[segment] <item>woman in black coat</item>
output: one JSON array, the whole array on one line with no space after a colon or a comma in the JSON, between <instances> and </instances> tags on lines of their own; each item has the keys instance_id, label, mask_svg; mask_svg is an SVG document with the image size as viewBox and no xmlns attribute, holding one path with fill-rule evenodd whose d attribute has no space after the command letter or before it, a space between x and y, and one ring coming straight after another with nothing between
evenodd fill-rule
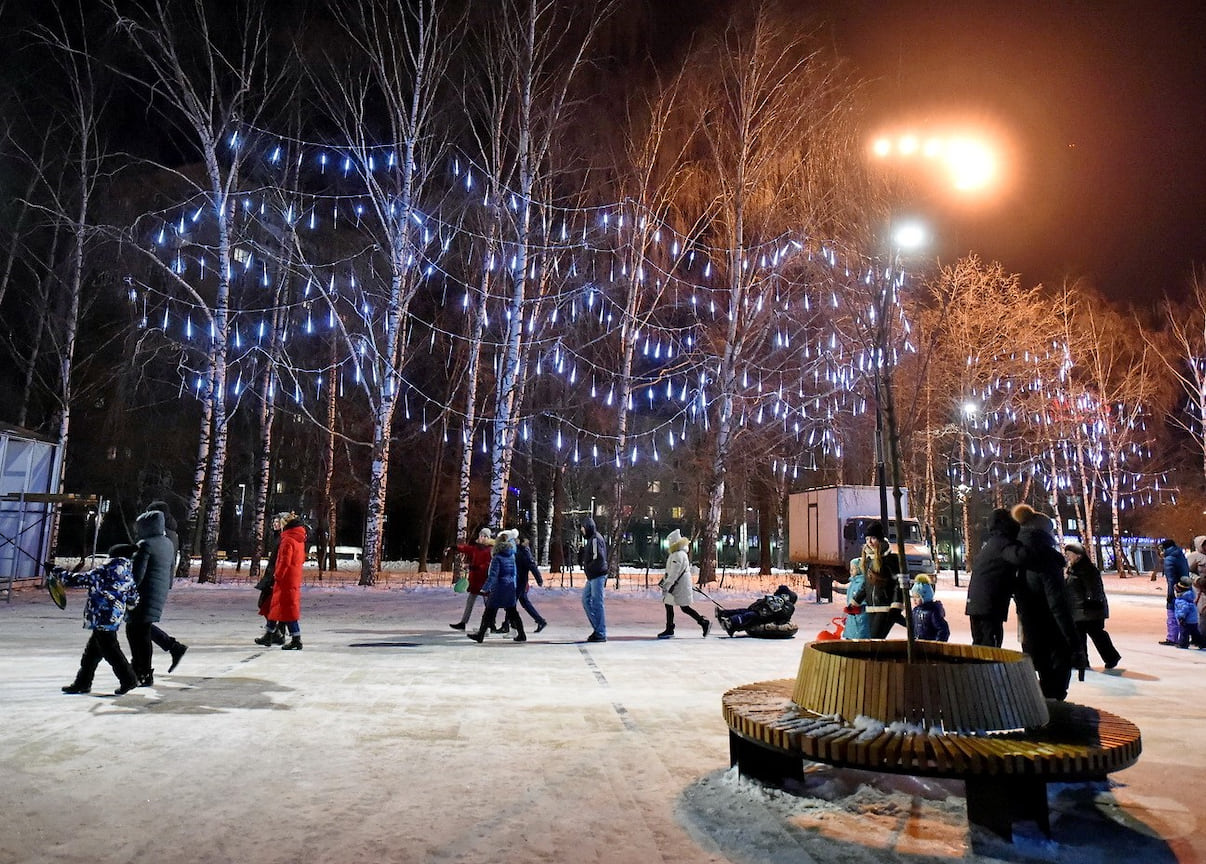
<instances>
[{"instance_id":1,"label":"woman in black coat","mask_svg":"<svg viewBox=\"0 0 1206 864\"><path fill-rule=\"evenodd\" d=\"M132 561L132 569L140 600L128 615L127 636L131 652L131 664L140 686L154 686L152 662L153 645L157 645L171 655L170 672L174 670L188 648L158 627L172 582L175 550L165 531L164 512L149 509L135 519L137 545Z\"/></svg>"},{"instance_id":2,"label":"woman in black coat","mask_svg":"<svg viewBox=\"0 0 1206 864\"><path fill-rule=\"evenodd\" d=\"M905 624L904 613L905 606L903 592L898 580L900 570L896 553L890 552L880 523L874 522L867 527L864 537L861 566L865 579L864 587L848 597L851 603L863 606L869 639L886 639L895 623Z\"/></svg>"},{"instance_id":3,"label":"woman in black coat","mask_svg":"<svg viewBox=\"0 0 1206 864\"><path fill-rule=\"evenodd\" d=\"M1022 651L1030 657L1037 672L1041 691L1046 698L1061 700L1066 697L1073 668L1084 669L1088 664L1074 624L1064 584L1064 558L1059 549L1051 519L1020 503L1010 513L1020 526L1018 538L1022 548L1022 572L1015 593L1018 616L1022 632Z\"/></svg>"},{"instance_id":4,"label":"woman in black coat","mask_svg":"<svg viewBox=\"0 0 1206 864\"><path fill-rule=\"evenodd\" d=\"M997 508L990 515L986 538L972 565L965 612L969 616L973 644L1000 648L1003 642L1004 625L1018 580L1021 547L1017 540L1019 528L1007 509Z\"/></svg>"},{"instance_id":5,"label":"woman in black coat","mask_svg":"<svg viewBox=\"0 0 1206 864\"><path fill-rule=\"evenodd\" d=\"M1088 556L1083 546L1075 541L1065 543L1064 549L1067 562L1065 585L1074 623L1078 634L1080 651L1087 656L1087 639L1091 639L1103 661L1106 669L1114 669L1122 658L1105 629L1105 620L1109 617L1108 602L1100 572Z\"/></svg>"}]
</instances>

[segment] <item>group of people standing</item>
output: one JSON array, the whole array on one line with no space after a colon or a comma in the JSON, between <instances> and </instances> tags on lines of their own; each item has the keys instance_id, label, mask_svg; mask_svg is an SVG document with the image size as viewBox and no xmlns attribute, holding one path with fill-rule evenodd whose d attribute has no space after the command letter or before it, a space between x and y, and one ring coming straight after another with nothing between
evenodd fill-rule
<instances>
[{"instance_id":1,"label":"group of people standing","mask_svg":"<svg viewBox=\"0 0 1206 864\"><path fill-rule=\"evenodd\" d=\"M1104 626L1110 612L1101 574L1079 541L1067 541L1061 545L1051 518L1022 503L1009 510L997 509L991 513L983 545L974 560L965 613L969 617L973 644L1001 648L1011 602L1016 604L1023 652L1030 656L1038 675L1040 689L1046 698L1065 699L1073 669L1087 669L1087 644L1091 639L1107 670L1115 668L1122 659ZM905 624L906 602L904 585L900 585L898 559L884 540L882 526L874 523L867 531L862 555L851 563L843 637L854 639L884 639L895 624ZM945 642L951 634L941 602L934 598L933 584L923 574L910 586L915 637Z\"/></svg>"},{"instance_id":2,"label":"group of people standing","mask_svg":"<svg viewBox=\"0 0 1206 864\"><path fill-rule=\"evenodd\" d=\"M1206 648L1206 642L1200 630L1200 618L1206 614L1206 565L1206 536L1196 536L1193 540L1191 553L1187 556L1174 540L1168 539L1161 541L1163 572L1167 584L1166 605L1166 637L1158 644L1187 648L1191 645L1200 649ZM1157 579L1157 574L1153 573L1152 580Z\"/></svg>"},{"instance_id":3,"label":"group of people standing","mask_svg":"<svg viewBox=\"0 0 1206 864\"><path fill-rule=\"evenodd\" d=\"M1051 519L1023 503L1009 510L997 509L991 513L984 542L974 559L965 612L970 620L973 644L1001 647L1011 600L1016 604L1023 652L1029 655L1036 669L1043 696L1060 700L1066 697L1073 669L1085 670L1088 666L1087 643L1091 639L1107 670L1115 668L1122 659L1104 626L1110 612L1101 574L1080 542L1068 541L1061 546Z\"/></svg>"}]
</instances>

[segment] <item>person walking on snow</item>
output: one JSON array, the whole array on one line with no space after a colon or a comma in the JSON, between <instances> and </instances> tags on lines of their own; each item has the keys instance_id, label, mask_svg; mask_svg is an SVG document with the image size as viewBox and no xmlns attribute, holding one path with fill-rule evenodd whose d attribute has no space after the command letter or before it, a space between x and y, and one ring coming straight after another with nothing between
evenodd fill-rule
<instances>
[{"instance_id":1,"label":"person walking on snow","mask_svg":"<svg viewBox=\"0 0 1206 864\"><path fill-rule=\"evenodd\" d=\"M515 563L517 575L517 596L519 604L526 610L536 624L535 633L539 633L547 626L547 622L534 607L529 597L530 584L529 575L533 578L538 586L543 586L543 578L531 553L530 546L530 538L525 535L519 537L518 544L515 551Z\"/></svg>"},{"instance_id":2,"label":"person walking on snow","mask_svg":"<svg viewBox=\"0 0 1206 864\"><path fill-rule=\"evenodd\" d=\"M278 624L285 626L291 640L282 646L282 650L303 650L300 632L300 598L307 532L306 526L299 517L290 514L281 532L275 565L271 601L264 635L254 641L266 647L275 641Z\"/></svg>"},{"instance_id":3,"label":"person walking on snow","mask_svg":"<svg viewBox=\"0 0 1206 864\"><path fill-rule=\"evenodd\" d=\"M52 571L63 585L75 587L87 586L89 591L84 610L84 627L91 630L74 681L60 689L66 694L85 694L91 691L96 669L101 659L109 663L120 683L114 695L123 695L138 685L138 678L122 650L116 634L129 608L138 603L138 594L133 577L131 559L137 548L131 544L120 544L110 548L108 561L100 567L77 573L58 568Z\"/></svg>"},{"instance_id":4,"label":"person walking on snow","mask_svg":"<svg viewBox=\"0 0 1206 864\"><path fill-rule=\"evenodd\" d=\"M168 652L171 658L168 673L174 671L188 648L158 627L169 592L173 584L175 551L166 533L164 512L149 509L135 519L137 546L131 561L132 573L139 596L138 602L129 613L127 637L131 653L131 664L142 688L154 685L152 664L153 644Z\"/></svg>"},{"instance_id":5,"label":"person walking on snow","mask_svg":"<svg viewBox=\"0 0 1206 864\"><path fill-rule=\"evenodd\" d=\"M604 597L604 589L608 571L607 548L606 541L598 534L594 520L588 516L583 521L580 528L580 533L583 543L578 552L578 563L583 568L586 579L582 594L582 604L592 630L586 642L607 642Z\"/></svg>"},{"instance_id":6,"label":"person walking on snow","mask_svg":"<svg viewBox=\"0 0 1206 864\"><path fill-rule=\"evenodd\" d=\"M1166 538L1160 542L1163 564L1163 572L1166 582L1166 637L1158 643L1162 645L1176 646L1179 642L1179 630L1175 610L1175 587L1182 579L1189 577L1189 564L1183 551L1172 538ZM1157 577L1153 574L1153 580Z\"/></svg>"},{"instance_id":7,"label":"person walking on snow","mask_svg":"<svg viewBox=\"0 0 1206 864\"><path fill-rule=\"evenodd\" d=\"M487 629L494 629L497 611L502 608L505 612L505 622L515 628L514 642L526 642L526 637L522 621L516 609L516 583L515 542L518 532L511 530L500 531L493 545L493 554L482 591L487 598L480 626L476 632L467 634L469 638L479 643L483 642Z\"/></svg>"},{"instance_id":8,"label":"person walking on snow","mask_svg":"<svg viewBox=\"0 0 1206 864\"><path fill-rule=\"evenodd\" d=\"M669 639L675 635L674 606L678 606L701 626L703 638L707 637L710 627L710 622L691 607L692 598L691 569L687 550L691 540L682 537L679 530L675 529L666 537L669 553L665 567L666 571L658 586L663 592L662 601L665 607L666 626L664 630L657 635L657 639Z\"/></svg>"},{"instance_id":9,"label":"person walking on snow","mask_svg":"<svg viewBox=\"0 0 1206 864\"><path fill-rule=\"evenodd\" d=\"M465 565L468 569L468 584L466 601L461 619L457 622L449 625L452 629L465 630L476 601L481 594L492 562L494 543L492 534L489 528L484 527L480 530L474 543L459 544L453 548L464 557Z\"/></svg>"},{"instance_id":10,"label":"person walking on snow","mask_svg":"<svg viewBox=\"0 0 1206 864\"><path fill-rule=\"evenodd\" d=\"M1087 639L1091 639L1107 670L1116 668L1121 658L1105 628L1105 622L1109 615L1108 603L1100 571L1088 556L1082 544L1070 540L1064 546L1067 567L1065 585L1079 641L1079 649L1087 656Z\"/></svg>"}]
</instances>

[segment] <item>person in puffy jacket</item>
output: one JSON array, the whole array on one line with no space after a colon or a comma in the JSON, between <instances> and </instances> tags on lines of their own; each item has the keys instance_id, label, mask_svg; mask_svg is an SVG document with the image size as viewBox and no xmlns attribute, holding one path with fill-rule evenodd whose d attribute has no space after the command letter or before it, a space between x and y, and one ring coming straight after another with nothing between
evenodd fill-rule
<instances>
[{"instance_id":1,"label":"person in puffy jacket","mask_svg":"<svg viewBox=\"0 0 1206 864\"><path fill-rule=\"evenodd\" d=\"M675 634L674 611L675 606L681 607L684 612L701 626L703 637L707 637L711 623L691 607L692 593L692 575L687 551L691 541L681 536L680 530L675 529L666 537L669 553L665 567L665 574L658 586L662 591L662 602L665 607L666 628L657 635L658 640L672 638Z\"/></svg>"},{"instance_id":2,"label":"person in puffy jacket","mask_svg":"<svg viewBox=\"0 0 1206 864\"><path fill-rule=\"evenodd\" d=\"M915 639L946 642L950 639L950 630L942 602L935 599L933 586L927 574L920 574L916 579L910 593L914 603L911 613L913 618Z\"/></svg>"},{"instance_id":3,"label":"person in puffy jacket","mask_svg":"<svg viewBox=\"0 0 1206 864\"><path fill-rule=\"evenodd\" d=\"M479 628L476 632L467 634L469 638L479 643L483 642L487 629L493 630L498 609L504 610L506 623L515 629L516 635L513 641L525 643L526 637L522 621L516 609L517 599L516 587L515 542L519 531L505 530L499 533L493 545L493 555L481 593L487 596L486 605Z\"/></svg>"},{"instance_id":4,"label":"person in puffy jacket","mask_svg":"<svg viewBox=\"0 0 1206 864\"><path fill-rule=\"evenodd\" d=\"M117 633L130 607L138 603L138 592L133 578L131 560L136 548L130 544L119 544L109 550L109 560L100 567L77 573L57 568L52 572L65 586L89 588L89 593L84 609L84 627L91 630L74 681L60 689L66 694L85 694L90 692L99 662L103 659L110 665L118 679L119 685L114 694L121 695L133 689L139 682L117 639Z\"/></svg>"},{"instance_id":5,"label":"person in puffy jacket","mask_svg":"<svg viewBox=\"0 0 1206 864\"><path fill-rule=\"evenodd\" d=\"M1107 670L1115 668L1122 658L1105 629L1105 622L1109 615L1108 602L1100 572L1079 542L1069 541L1063 546L1067 563L1065 584L1074 623L1080 640L1079 650L1087 655L1087 640L1091 639Z\"/></svg>"},{"instance_id":6,"label":"person in puffy jacket","mask_svg":"<svg viewBox=\"0 0 1206 864\"><path fill-rule=\"evenodd\" d=\"M1073 669L1087 669L1087 661L1075 628L1064 582L1065 558L1060 552L1052 520L1025 504L1017 504L1010 513L1020 526L1018 538L1022 548L1021 564L1022 572L1015 594L1023 652L1030 657L1038 675L1040 689L1045 698L1062 700L1066 697Z\"/></svg>"},{"instance_id":7,"label":"person in puffy jacket","mask_svg":"<svg viewBox=\"0 0 1206 864\"><path fill-rule=\"evenodd\" d=\"M1178 637L1178 648L1187 649L1191 643L1199 649L1206 648L1206 644L1200 631L1198 614L1195 599L1194 591L1187 579L1177 584L1174 589L1174 609L1179 628Z\"/></svg>"},{"instance_id":8,"label":"person in puffy jacket","mask_svg":"<svg viewBox=\"0 0 1206 864\"><path fill-rule=\"evenodd\" d=\"M1017 540L1019 528L1007 509L997 508L990 515L985 539L973 562L964 613L970 618L972 644L1000 648L1003 642L1004 629L1015 588L1018 584L1021 547Z\"/></svg>"},{"instance_id":9,"label":"person in puffy jacket","mask_svg":"<svg viewBox=\"0 0 1206 864\"><path fill-rule=\"evenodd\" d=\"M484 527L480 530L474 543L459 544L446 552L455 551L463 555L468 569L468 584L466 601L461 619L449 625L452 629L465 630L477 598L483 593L483 589L493 557L494 539L489 528Z\"/></svg>"},{"instance_id":10,"label":"person in puffy jacket","mask_svg":"<svg viewBox=\"0 0 1206 864\"><path fill-rule=\"evenodd\" d=\"M281 532L275 565L271 601L264 635L255 641L259 644L266 645L271 643L279 623L284 625L290 637L289 641L282 646L282 650L302 650L303 646L300 632L300 603L302 578L307 536L307 530L303 521L291 513Z\"/></svg>"},{"instance_id":11,"label":"person in puffy jacket","mask_svg":"<svg viewBox=\"0 0 1206 864\"><path fill-rule=\"evenodd\" d=\"M171 660L168 672L174 671L187 650L186 646L157 626L161 619L168 595L173 583L176 551L166 532L165 514L158 510L147 510L134 520L138 546L132 557L132 572L140 599L128 615L127 638L131 653L131 664L139 680L139 687L154 686L152 662L154 645L170 654Z\"/></svg>"}]
</instances>

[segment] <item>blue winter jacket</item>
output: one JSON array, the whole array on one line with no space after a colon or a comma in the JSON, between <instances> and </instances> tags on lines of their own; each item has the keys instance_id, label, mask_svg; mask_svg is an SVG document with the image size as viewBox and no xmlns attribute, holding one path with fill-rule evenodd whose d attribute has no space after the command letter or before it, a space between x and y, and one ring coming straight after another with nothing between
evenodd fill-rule
<instances>
[{"instance_id":1,"label":"blue winter jacket","mask_svg":"<svg viewBox=\"0 0 1206 864\"><path fill-rule=\"evenodd\" d=\"M846 590L848 601L847 610L856 608L860 610L865 606L865 584L866 580L861 568L861 559L859 559L859 565L853 574ZM850 639L866 639L870 638L869 622L866 614L862 612L854 613L847 611L843 634L843 638Z\"/></svg>"},{"instance_id":2,"label":"blue winter jacket","mask_svg":"<svg viewBox=\"0 0 1206 864\"><path fill-rule=\"evenodd\" d=\"M501 608L514 607L517 601L516 585L515 546L510 540L498 540L495 544L486 581L481 592L488 594L488 606L492 608Z\"/></svg>"},{"instance_id":3,"label":"blue winter jacket","mask_svg":"<svg viewBox=\"0 0 1206 864\"><path fill-rule=\"evenodd\" d=\"M1186 589L1175 597L1174 605L1176 620L1182 624L1199 624L1199 617L1193 589Z\"/></svg>"},{"instance_id":4,"label":"blue winter jacket","mask_svg":"<svg viewBox=\"0 0 1206 864\"><path fill-rule=\"evenodd\" d=\"M55 573L64 585L75 587L88 587L89 591L84 610L84 628L89 629L116 631L126 617L127 610L138 602L139 597L132 574L131 561L123 557L114 557L99 567L78 573L56 568Z\"/></svg>"}]
</instances>

